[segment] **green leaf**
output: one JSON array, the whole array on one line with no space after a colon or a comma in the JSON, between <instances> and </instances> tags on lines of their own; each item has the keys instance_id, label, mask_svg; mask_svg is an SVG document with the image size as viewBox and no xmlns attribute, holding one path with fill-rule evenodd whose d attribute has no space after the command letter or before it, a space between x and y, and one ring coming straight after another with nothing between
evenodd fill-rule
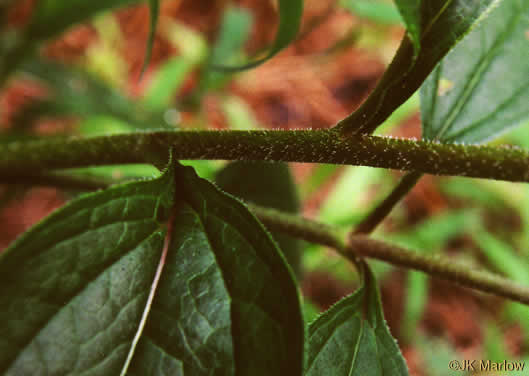
<instances>
[{"instance_id":1,"label":"green leaf","mask_svg":"<svg viewBox=\"0 0 529 376\"><path fill-rule=\"evenodd\" d=\"M179 162L183 165L192 167L200 177L209 180L213 180L217 172L223 165L223 161L207 160L180 160Z\"/></svg>"},{"instance_id":2,"label":"green leaf","mask_svg":"<svg viewBox=\"0 0 529 376\"><path fill-rule=\"evenodd\" d=\"M421 94L423 129L423 138L448 142L463 142L480 143L496 137L506 130L520 124L529 119L529 109L527 105L527 99L529 95L529 40L527 34L529 27L529 3L525 0L505 0L441 62L422 87Z\"/></svg>"},{"instance_id":3,"label":"green leaf","mask_svg":"<svg viewBox=\"0 0 529 376\"><path fill-rule=\"evenodd\" d=\"M142 68L140 77L142 76L146 69L150 61L152 55L152 51L156 33L156 29L159 15L159 0L149 0L150 24L149 33L147 43L145 56Z\"/></svg>"},{"instance_id":4,"label":"green leaf","mask_svg":"<svg viewBox=\"0 0 529 376\"><path fill-rule=\"evenodd\" d=\"M247 9L229 6L224 13L218 36L212 49L208 61L206 65L206 69L202 77L199 86L201 91L206 91L220 88L229 80L230 76L218 71L217 66L230 63L235 58L239 55L250 34L251 28L253 21L251 13Z\"/></svg>"},{"instance_id":5,"label":"green leaf","mask_svg":"<svg viewBox=\"0 0 529 376\"><path fill-rule=\"evenodd\" d=\"M402 24L402 18L399 12L393 4L382 1L375 1L371 0L367 1L363 0L342 0L339 5L360 17L371 20L380 24L385 24L389 25Z\"/></svg>"},{"instance_id":6,"label":"green leaf","mask_svg":"<svg viewBox=\"0 0 529 376\"><path fill-rule=\"evenodd\" d=\"M303 360L303 324L297 289L292 276L275 244L263 227L244 205L197 176L192 168L172 165L159 179L118 186L74 200L26 233L0 256L0 373L4 375L61 374L116 375L127 371L127 375L191 374L196 375L301 375ZM157 266L164 272L156 285ZM163 228L171 213L168 232Z\"/></svg>"},{"instance_id":7,"label":"green leaf","mask_svg":"<svg viewBox=\"0 0 529 376\"><path fill-rule=\"evenodd\" d=\"M485 332L483 342L483 349L484 358L489 359L505 359L514 358L511 352L504 341L505 334L497 324L497 322L491 320L486 322L486 325L484 329Z\"/></svg>"},{"instance_id":8,"label":"green leaf","mask_svg":"<svg viewBox=\"0 0 529 376\"><path fill-rule=\"evenodd\" d=\"M222 112L225 117L230 129L235 130L242 130L259 129L259 123L254 114L250 106L240 97L233 95L225 97L221 105Z\"/></svg>"},{"instance_id":9,"label":"green leaf","mask_svg":"<svg viewBox=\"0 0 529 376\"><path fill-rule=\"evenodd\" d=\"M164 235L162 224L167 219L174 195L173 175L170 171L158 179L117 186L101 192L85 195L73 201L31 229L0 255L0 371L1 375L70 374L118 375L128 351L146 302L150 286L161 254Z\"/></svg>"},{"instance_id":10,"label":"green leaf","mask_svg":"<svg viewBox=\"0 0 529 376\"><path fill-rule=\"evenodd\" d=\"M508 320L515 323L521 326L521 330L522 336L524 343L529 342L529 306L518 303L512 302L507 302L505 307L504 314Z\"/></svg>"},{"instance_id":11,"label":"green leaf","mask_svg":"<svg viewBox=\"0 0 529 376\"><path fill-rule=\"evenodd\" d=\"M417 90L439 62L476 24L499 0L483 0L479 1L459 0L423 0L420 4L420 20L417 19L416 5L411 6L409 1L397 2L406 22L412 25L412 33L419 26L419 38L412 36L413 40L406 36L403 40L394 58L375 89L358 110L337 124L338 129L345 134L361 133L370 134L379 126L402 104ZM421 43L417 51L417 38Z\"/></svg>"},{"instance_id":12,"label":"green leaf","mask_svg":"<svg viewBox=\"0 0 529 376\"><path fill-rule=\"evenodd\" d=\"M178 205L169 255L148 322L131 368L133 375L171 374L212 375L297 375L301 375L303 356L303 324L297 290L293 278L273 241L255 217L238 201L197 176L191 168L185 167L177 171L178 188L177 197L181 200Z\"/></svg>"},{"instance_id":13,"label":"green leaf","mask_svg":"<svg viewBox=\"0 0 529 376\"><path fill-rule=\"evenodd\" d=\"M419 323L424 314L428 300L429 292L429 278L426 274L414 271L409 271L407 274L407 278L405 290L406 291L405 295L404 312L402 316L402 321L400 327L406 341L409 343L413 340Z\"/></svg>"},{"instance_id":14,"label":"green leaf","mask_svg":"<svg viewBox=\"0 0 529 376\"><path fill-rule=\"evenodd\" d=\"M308 335L308 352L305 376L326 375L344 376L355 375L362 376L381 375L408 375L406 364L394 339L391 335L383 317L382 307L379 293L375 278L368 266L364 264L364 284L353 294L343 299L323 314L309 326Z\"/></svg>"},{"instance_id":15,"label":"green leaf","mask_svg":"<svg viewBox=\"0 0 529 376\"><path fill-rule=\"evenodd\" d=\"M201 73L199 82L196 88L183 102L189 106L194 107L199 105L204 95L209 92L221 89L231 80L232 76L228 71L221 72L216 67L217 65L229 63L241 56L242 48L250 33L253 20L250 12L243 8L228 6L223 15L218 36L210 51ZM195 59L198 64L202 62Z\"/></svg>"},{"instance_id":16,"label":"green leaf","mask_svg":"<svg viewBox=\"0 0 529 376\"><path fill-rule=\"evenodd\" d=\"M243 8L232 7L228 7L224 13L218 37L211 51L211 64L219 64L230 60L241 50L249 35L253 21L251 13L247 10Z\"/></svg>"},{"instance_id":17,"label":"green leaf","mask_svg":"<svg viewBox=\"0 0 529 376\"><path fill-rule=\"evenodd\" d=\"M278 0L279 8L279 27L274 42L264 57L260 58L241 66L230 66L215 64L213 69L229 72L237 72L255 67L267 61L295 40L300 28L303 11L303 0Z\"/></svg>"},{"instance_id":18,"label":"green leaf","mask_svg":"<svg viewBox=\"0 0 529 376\"><path fill-rule=\"evenodd\" d=\"M308 335L308 343L307 364L305 372L305 376L322 375L349 375L351 368L355 361L355 357L363 327L361 315L362 300L365 293L363 286L352 295L343 299L324 313L315 321L309 326Z\"/></svg>"},{"instance_id":19,"label":"green leaf","mask_svg":"<svg viewBox=\"0 0 529 376\"><path fill-rule=\"evenodd\" d=\"M377 348L378 357L381 367L381 375L408 375L408 370L404 359L401 353L396 341L391 334L384 318L380 294L375 277L366 263L365 265L365 282L366 288L367 320L373 329L375 335Z\"/></svg>"},{"instance_id":20,"label":"green leaf","mask_svg":"<svg viewBox=\"0 0 529 376\"><path fill-rule=\"evenodd\" d=\"M280 163L254 162L236 161L229 164L216 175L216 182L220 188L233 195L258 205L268 207L295 214L299 213L300 205L295 185L287 164ZM277 241L280 248L298 277L301 272L300 258L301 248L301 242L297 239L276 231L272 231L273 238Z\"/></svg>"},{"instance_id":21,"label":"green leaf","mask_svg":"<svg viewBox=\"0 0 529 376\"><path fill-rule=\"evenodd\" d=\"M142 101L150 110L163 110L167 108L171 105L171 101L183 84L185 79L194 67L195 63L188 59L181 57L176 57L168 60L157 69L153 76L152 81L147 88Z\"/></svg>"},{"instance_id":22,"label":"green leaf","mask_svg":"<svg viewBox=\"0 0 529 376\"><path fill-rule=\"evenodd\" d=\"M519 253L509 244L484 230L481 230L474 233L473 239L482 251L484 256L491 264L493 268L512 279L524 285L529 285L529 264L524 256Z\"/></svg>"}]
</instances>

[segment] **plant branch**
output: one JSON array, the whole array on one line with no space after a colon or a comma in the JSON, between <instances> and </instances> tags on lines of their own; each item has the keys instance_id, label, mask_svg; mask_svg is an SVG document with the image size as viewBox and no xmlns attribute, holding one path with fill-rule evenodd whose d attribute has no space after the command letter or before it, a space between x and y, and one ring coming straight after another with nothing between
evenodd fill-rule
<instances>
[{"instance_id":1,"label":"plant branch","mask_svg":"<svg viewBox=\"0 0 529 376\"><path fill-rule=\"evenodd\" d=\"M122 134L90 138L69 138L65 139L8 143L0 149L0 175L17 173L21 171L39 171L100 165L135 163L159 163L166 160L169 148L174 147L174 157L178 159L203 159L256 160L359 165L442 175L453 175L522 182L529 182L529 152L516 148L461 145L362 135L357 135L344 139L334 130L264 131L162 131Z\"/></svg>"},{"instance_id":2,"label":"plant branch","mask_svg":"<svg viewBox=\"0 0 529 376\"><path fill-rule=\"evenodd\" d=\"M385 219L401 199L413 188L422 175L422 174L415 171L412 171L403 176L399 183L388 196L371 211L366 218L364 218L353 232L355 234L369 234Z\"/></svg>"},{"instance_id":3,"label":"plant branch","mask_svg":"<svg viewBox=\"0 0 529 376\"><path fill-rule=\"evenodd\" d=\"M421 271L431 276L446 280L460 285L487 293L507 298L524 304L529 305L529 287L520 285L506 278L484 271L472 270L467 266L456 263L452 260L443 256L430 257L410 250L362 235L351 235L348 244L341 240L338 230L326 225L310 220L301 218L275 210L263 208L253 205L249 205L249 209L269 228L299 237L305 240L328 246L336 250L345 257L356 263L359 256L381 260L397 266Z\"/></svg>"},{"instance_id":4,"label":"plant branch","mask_svg":"<svg viewBox=\"0 0 529 376\"><path fill-rule=\"evenodd\" d=\"M424 272L429 275L450 281L457 284L491 294L507 298L529 306L529 287L521 285L508 279L492 273L481 270L472 270L469 266L460 264L444 256L439 255L434 257L428 256L394 245L370 238L365 235L352 235L345 255L363 256L378 259L401 267L413 269Z\"/></svg>"},{"instance_id":5,"label":"plant branch","mask_svg":"<svg viewBox=\"0 0 529 376\"><path fill-rule=\"evenodd\" d=\"M246 206L262 221L265 226L271 230L275 230L313 243L324 245L337 250L343 250L347 247L345 243L342 239L342 236L338 230L328 225L314 221L295 215L283 212L275 209L262 207L251 203L246 203Z\"/></svg>"}]
</instances>

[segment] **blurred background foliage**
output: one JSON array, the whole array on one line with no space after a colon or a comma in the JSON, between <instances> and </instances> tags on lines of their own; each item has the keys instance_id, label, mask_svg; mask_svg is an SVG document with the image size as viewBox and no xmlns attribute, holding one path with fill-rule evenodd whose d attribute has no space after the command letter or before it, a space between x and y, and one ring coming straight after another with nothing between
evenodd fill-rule
<instances>
[{"instance_id":1,"label":"blurred background foliage","mask_svg":"<svg viewBox=\"0 0 529 376\"><path fill-rule=\"evenodd\" d=\"M275 57L257 68L235 74L219 72L214 66L242 64L261 54L273 43L277 24L277 2L272 0L167 0L160 2L160 13L150 61L140 79L149 31L149 7L144 3L96 14L90 21L78 24L41 45L37 54L26 60L4 86L0 96L0 142L41 137L89 136L165 128L197 129L328 128L361 104L376 83L396 50L404 31L398 11L391 0L306 0L299 39ZM428 176L399 204L375 235L433 255L443 253L470 267L485 267L529 285L529 187L522 184ZM381 282L386 316L414 375L446 375L449 359L527 359L529 352L529 308L465 290L415 272L405 271L377 262L372 262ZM377 201L389 193L401 174L380 169L326 165L293 164L269 173L263 170L269 184L289 179L286 188L269 187L269 192L288 191L284 198L262 197L255 182L227 178L231 171L245 168L221 161L184 161L194 166L203 178L216 179L219 185L236 195L304 215L339 227L345 232L361 220ZM322 247L285 238L276 240L301 252L300 281L305 298L305 313L309 320L354 289L357 283L354 271L341 257ZM81 190L37 187L21 183L0 186L0 249L6 245L25 229ZM420 137L419 98L415 94L376 133L400 137ZM148 165L77 169L74 176L112 182L156 176L159 171ZM1 2L3 48L12 36L28 23L36 1ZM493 142L529 148L529 123Z\"/></svg>"}]
</instances>

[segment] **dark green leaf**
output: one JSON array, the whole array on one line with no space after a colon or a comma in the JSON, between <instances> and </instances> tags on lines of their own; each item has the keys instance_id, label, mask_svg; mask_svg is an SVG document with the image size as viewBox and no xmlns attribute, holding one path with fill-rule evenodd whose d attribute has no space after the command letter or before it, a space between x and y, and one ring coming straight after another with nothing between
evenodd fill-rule
<instances>
[{"instance_id":1,"label":"dark green leaf","mask_svg":"<svg viewBox=\"0 0 529 376\"><path fill-rule=\"evenodd\" d=\"M287 164L281 163L251 162L237 161L229 164L217 174L216 181L220 188L236 196L253 203L291 213L298 213L300 204L293 179ZM272 235L285 255L296 275L300 276L300 261L301 244L299 240L279 232L272 231Z\"/></svg>"},{"instance_id":2,"label":"dark green leaf","mask_svg":"<svg viewBox=\"0 0 529 376\"><path fill-rule=\"evenodd\" d=\"M381 371L380 375L408 375L408 370L406 364L395 339L391 334L383 315L383 309L380 294L375 277L366 263L365 266L365 273L366 299L367 312L366 317L369 324L373 330L376 338L376 342L378 358L381 366Z\"/></svg>"},{"instance_id":3,"label":"dark green leaf","mask_svg":"<svg viewBox=\"0 0 529 376\"><path fill-rule=\"evenodd\" d=\"M225 65L225 63L215 65L215 69L225 71L230 71L234 72L249 69L258 66L274 56L294 41L300 28L303 9L303 0L279 0L279 25L275 40L267 54L263 57L241 66L230 67Z\"/></svg>"},{"instance_id":4,"label":"dark green leaf","mask_svg":"<svg viewBox=\"0 0 529 376\"><path fill-rule=\"evenodd\" d=\"M303 324L296 285L278 249L264 228L242 204L197 176L190 167L171 166L169 171L156 180L127 184L76 199L25 234L0 257L0 373L5 375L64 374L117 375L129 364L128 375L162 375L169 374L220 375L301 375L303 360ZM172 213L167 239L168 251L160 281L152 305L145 305L162 251L165 231L162 226ZM138 323L146 316L146 325L140 332ZM131 346L133 337L140 334L138 345ZM125 363L131 353L132 363Z\"/></svg>"},{"instance_id":5,"label":"dark green leaf","mask_svg":"<svg viewBox=\"0 0 529 376\"><path fill-rule=\"evenodd\" d=\"M363 287L356 291L353 295L345 298L324 313L315 321L309 326L308 337L308 345L307 362L305 376L311 376L334 375L338 376L350 374L351 367L353 364L363 326L361 314L362 302L365 292Z\"/></svg>"},{"instance_id":6,"label":"dark green leaf","mask_svg":"<svg viewBox=\"0 0 529 376\"><path fill-rule=\"evenodd\" d=\"M156 33L156 29L158 20L159 12L159 0L149 0L150 23L150 27L149 32L147 43L145 56L141 72L141 76L144 73L150 61L154 42Z\"/></svg>"},{"instance_id":7,"label":"dark green leaf","mask_svg":"<svg viewBox=\"0 0 529 376\"><path fill-rule=\"evenodd\" d=\"M364 267L364 283L355 293L343 299L323 314L309 326L306 376L321 375L345 376L354 375L363 376L408 375L406 364L394 339L391 335L384 319L380 297L375 278L368 266Z\"/></svg>"},{"instance_id":8,"label":"dark green leaf","mask_svg":"<svg viewBox=\"0 0 529 376\"><path fill-rule=\"evenodd\" d=\"M130 371L137 375L153 375L162 370L167 374L220 375L246 375L301 375L303 352L303 325L297 290L292 277L275 244L259 222L240 202L218 190L208 182L197 177L190 167L179 169L177 197L182 200L178 207L169 255L147 326Z\"/></svg>"},{"instance_id":9,"label":"dark green leaf","mask_svg":"<svg viewBox=\"0 0 529 376\"><path fill-rule=\"evenodd\" d=\"M158 179L119 186L100 192L83 196L60 209L26 233L0 256L0 371L2 375L68 374L119 375L142 314L160 255L165 232L161 226L168 216L174 195L173 174L169 172Z\"/></svg>"},{"instance_id":10,"label":"dark green leaf","mask_svg":"<svg viewBox=\"0 0 529 376\"><path fill-rule=\"evenodd\" d=\"M525 0L505 0L441 62L422 87L421 92L423 135L424 139L452 142L465 142L478 143L492 139L504 131L529 119L528 99L529 95L529 40L527 34L529 27L529 2Z\"/></svg>"},{"instance_id":11,"label":"dark green leaf","mask_svg":"<svg viewBox=\"0 0 529 376\"><path fill-rule=\"evenodd\" d=\"M344 134L363 133L371 133L379 126L418 89L439 62L470 30L499 0L483 0L479 1L459 0L422 0L420 7L420 22L416 18L415 6L408 7L408 2L401 2L398 7L407 11L402 14L407 21L419 28L420 48L417 52L416 43L417 37L412 41L407 35L403 40L393 60L375 89L359 109L336 125Z\"/></svg>"}]
</instances>

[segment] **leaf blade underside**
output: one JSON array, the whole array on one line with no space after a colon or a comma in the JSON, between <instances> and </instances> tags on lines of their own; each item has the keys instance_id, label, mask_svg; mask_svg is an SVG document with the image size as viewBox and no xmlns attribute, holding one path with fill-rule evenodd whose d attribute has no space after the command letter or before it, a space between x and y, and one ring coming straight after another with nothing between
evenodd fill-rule
<instances>
[{"instance_id":1,"label":"leaf blade underside","mask_svg":"<svg viewBox=\"0 0 529 376\"><path fill-rule=\"evenodd\" d=\"M480 143L498 136L504 131L517 125L529 118L529 110L526 105L529 92L529 40L526 33L529 28L529 3L522 0L510 0L503 2L440 63L421 89L421 111L423 127L423 138L430 140L439 140L445 142L461 142Z\"/></svg>"},{"instance_id":2,"label":"leaf blade underside","mask_svg":"<svg viewBox=\"0 0 529 376\"><path fill-rule=\"evenodd\" d=\"M305 375L309 376L334 375L339 376L362 375L371 376L408 375L407 367L398 347L387 326L384 318L378 289L375 278L366 263L363 268L364 283L352 294L340 301L324 313L309 326L308 337L308 351Z\"/></svg>"},{"instance_id":3,"label":"leaf blade underside","mask_svg":"<svg viewBox=\"0 0 529 376\"><path fill-rule=\"evenodd\" d=\"M71 202L28 231L0 256L0 303L4 308L0 313L2 323L0 341L0 373L8 375L33 375L38 370L45 370L51 375L69 372L119 373L130 342L136 331L135 323L139 320L159 258L164 235L161 224L166 218L172 202L172 176L168 173L155 180L127 184L84 196ZM118 342L104 341L105 336L117 338Z\"/></svg>"}]
</instances>

